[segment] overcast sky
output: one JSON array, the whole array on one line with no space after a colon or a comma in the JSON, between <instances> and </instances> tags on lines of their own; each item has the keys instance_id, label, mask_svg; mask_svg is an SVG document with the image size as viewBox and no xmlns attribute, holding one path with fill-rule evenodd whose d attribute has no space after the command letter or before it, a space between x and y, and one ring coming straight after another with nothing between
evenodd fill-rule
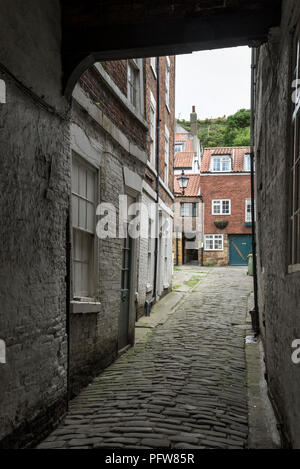
<instances>
[{"instance_id":1,"label":"overcast sky","mask_svg":"<svg viewBox=\"0 0 300 469\"><path fill-rule=\"evenodd\" d=\"M212 118L231 115L242 108L250 109L251 48L246 47L233 48L209 51L197 52L186 55L180 55L176 57L176 117L183 118L189 120L190 113L194 104L198 115L199 119Z\"/></svg>"}]
</instances>

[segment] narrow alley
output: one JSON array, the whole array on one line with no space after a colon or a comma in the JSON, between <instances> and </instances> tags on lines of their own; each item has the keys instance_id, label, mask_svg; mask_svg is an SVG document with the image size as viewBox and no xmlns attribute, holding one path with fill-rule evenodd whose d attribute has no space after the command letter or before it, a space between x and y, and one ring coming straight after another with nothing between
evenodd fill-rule
<instances>
[{"instance_id":1,"label":"narrow alley","mask_svg":"<svg viewBox=\"0 0 300 469\"><path fill-rule=\"evenodd\" d=\"M156 327L145 329L147 333L140 337L143 329L137 328L137 345L122 356L98 377L71 402L69 412L64 422L38 448L236 448L247 448L248 428L247 382L245 356L246 318L253 281L244 267L203 268L194 266L181 270L177 268L174 277L174 289L167 300L162 300L166 306L173 302L174 308L167 313L158 314L159 319ZM144 318L145 327L149 318Z\"/></svg>"}]
</instances>

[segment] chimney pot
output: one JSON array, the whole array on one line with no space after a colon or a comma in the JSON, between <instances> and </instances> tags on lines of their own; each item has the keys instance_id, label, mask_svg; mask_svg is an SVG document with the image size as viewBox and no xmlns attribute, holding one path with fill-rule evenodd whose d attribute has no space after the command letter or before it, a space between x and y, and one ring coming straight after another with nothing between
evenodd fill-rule
<instances>
[{"instance_id":1,"label":"chimney pot","mask_svg":"<svg viewBox=\"0 0 300 469\"><path fill-rule=\"evenodd\" d=\"M192 112L195 113L195 106L192 106Z\"/></svg>"}]
</instances>

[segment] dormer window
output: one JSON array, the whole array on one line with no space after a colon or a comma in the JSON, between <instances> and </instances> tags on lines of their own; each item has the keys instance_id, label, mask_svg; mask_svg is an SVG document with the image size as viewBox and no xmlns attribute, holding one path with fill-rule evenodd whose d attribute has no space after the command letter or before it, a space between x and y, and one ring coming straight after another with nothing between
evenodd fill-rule
<instances>
[{"instance_id":1,"label":"dormer window","mask_svg":"<svg viewBox=\"0 0 300 469\"><path fill-rule=\"evenodd\" d=\"M184 152L185 150L185 142L175 142L175 147L174 149L175 153L180 152Z\"/></svg>"},{"instance_id":2,"label":"dormer window","mask_svg":"<svg viewBox=\"0 0 300 469\"><path fill-rule=\"evenodd\" d=\"M244 171L246 172L250 172L251 170L251 161L250 154L245 154L244 159Z\"/></svg>"},{"instance_id":3,"label":"dormer window","mask_svg":"<svg viewBox=\"0 0 300 469\"><path fill-rule=\"evenodd\" d=\"M211 171L214 172L230 172L232 169L232 162L231 157L227 155L222 155L224 156L213 156L211 159Z\"/></svg>"}]
</instances>

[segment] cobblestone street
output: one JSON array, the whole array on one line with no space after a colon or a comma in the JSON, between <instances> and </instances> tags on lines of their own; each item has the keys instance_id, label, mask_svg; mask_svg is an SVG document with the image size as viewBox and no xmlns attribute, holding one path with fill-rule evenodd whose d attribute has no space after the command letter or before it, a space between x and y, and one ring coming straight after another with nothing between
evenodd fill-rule
<instances>
[{"instance_id":1,"label":"cobblestone street","mask_svg":"<svg viewBox=\"0 0 300 469\"><path fill-rule=\"evenodd\" d=\"M168 315L164 323L150 330L147 336L112 365L77 397L71 403L67 418L38 448L241 448L247 448L248 428L247 382L245 355L245 325L248 299L252 288L252 278L247 276L245 268L207 268L193 267L194 282L190 290L182 294L178 303Z\"/></svg>"}]
</instances>

